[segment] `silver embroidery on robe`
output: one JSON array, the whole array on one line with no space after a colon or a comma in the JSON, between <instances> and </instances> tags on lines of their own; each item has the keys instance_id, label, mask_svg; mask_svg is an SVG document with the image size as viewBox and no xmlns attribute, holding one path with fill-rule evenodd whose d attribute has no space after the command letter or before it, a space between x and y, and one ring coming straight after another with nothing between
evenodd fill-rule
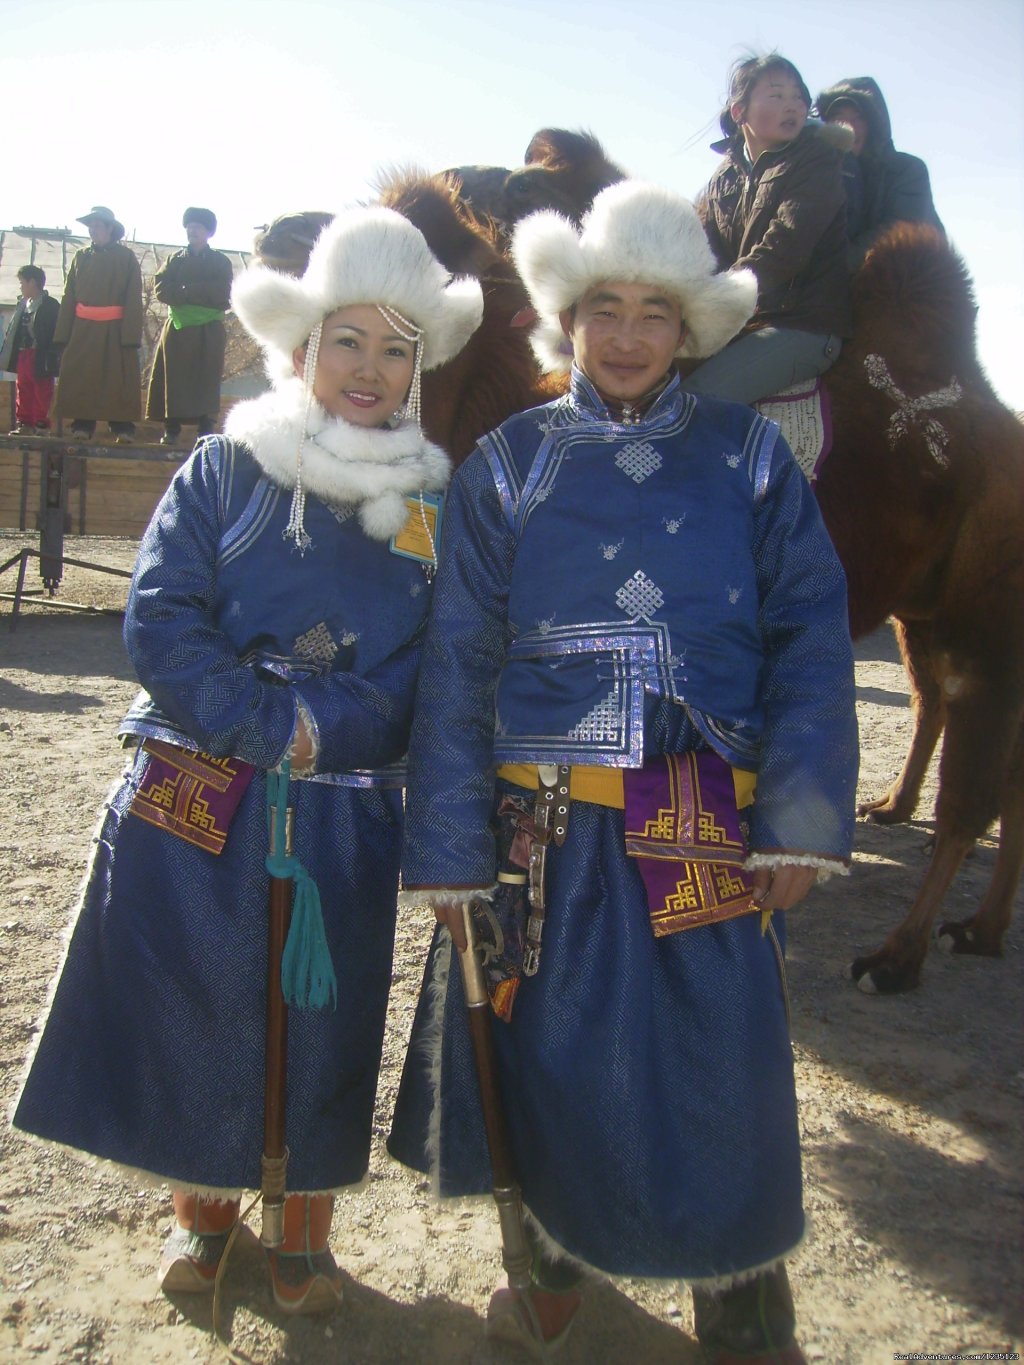
<instances>
[{"instance_id":1,"label":"silver embroidery on robe","mask_svg":"<svg viewBox=\"0 0 1024 1365\"><path fill-rule=\"evenodd\" d=\"M618 607L633 619L641 618L649 620L653 612L659 609L665 603L664 595L658 586L641 571L637 570L617 591L615 600Z\"/></svg>"},{"instance_id":2,"label":"silver embroidery on robe","mask_svg":"<svg viewBox=\"0 0 1024 1365\"><path fill-rule=\"evenodd\" d=\"M331 665L339 647L334 641L325 622L321 622L296 638L294 643L295 653L304 660L326 671Z\"/></svg>"},{"instance_id":3,"label":"silver embroidery on robe","mask_svg":"<svg viewBox=\"0 0 1024 1365\"><path fill-rule=\"evenodd\" d=\"M662 466L663 456L647 441L633 441L624 446L615 456L615 464L638 485Z\"/></svg>"}]
</instances>

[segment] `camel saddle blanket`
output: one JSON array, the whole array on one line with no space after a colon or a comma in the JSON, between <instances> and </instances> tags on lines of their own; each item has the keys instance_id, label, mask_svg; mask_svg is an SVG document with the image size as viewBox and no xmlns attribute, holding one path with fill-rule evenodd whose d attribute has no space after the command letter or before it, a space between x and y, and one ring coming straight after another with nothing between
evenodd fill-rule
<instances>
[{"instance_id":1,"label":"camel saddle blanket","mask_svg":"<svg viewBox=\"0 0 1024 1365\"><path fill-rule=\"evenodd\" d=\"M758 412L777 423L799 466L810 483L814 483L822 463L832 448L831 406L827 389L819 379L810 385L805 381L764 399L753 405Z\"/></svg>"}]
</instances>

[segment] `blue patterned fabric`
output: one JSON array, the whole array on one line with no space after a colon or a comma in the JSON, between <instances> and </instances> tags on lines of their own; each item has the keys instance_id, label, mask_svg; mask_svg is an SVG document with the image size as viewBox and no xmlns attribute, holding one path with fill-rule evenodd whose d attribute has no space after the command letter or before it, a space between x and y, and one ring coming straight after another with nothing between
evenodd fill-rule
<instances>
[{"instance_id":1,"label":"blue patterned fabric","mask_svg":"<svg viewBox=\"0 0 1024 1365\"><path fill-rule=\"evenodd\" d=\"M493 881L494 849L489 829L495 762L545 761L638 767L661 747L646 731L652 703L664 699L680 709L727 762L758 772L758 798L751 817L751 847L846 858L852 842L857 743L845 580L809 488L774 425L744 407L683 394L674 379L639 426L616 424L588 382L576 370L568 397L510 420L461 467L449 491L447 529L424 658L410 758L410 814L403 865L407 886L480 886Z\"/></svg>"},{"instance_id":2,"label":"blue patterned fabric","mask_svg":"<svg viewBox=\"0 0 1024 1365\"><path fill-rule=\"evenodd\" d=\"M521 981L510 1023L491 1021L514 1157L526 1204L548 1234L574 1256L607 1273L693 1279L730 1275L778 1258L798 1244L803 1233L799 1145L792 1067L779 962L755 915L658 939L653 938L643 886L634 862L623 855L623 812L578 802L572 807L566 844L549 854L548 900L540 972ZM439 1109L440 1184L443 1195L489 1192L490 1173L457 959L448 945L432 956L415 1020L389 1145L392 1155L418 1170L431 1169L428 1137L435 1098ZM448 988L440 1004L442 1023L436 1097L432 1068L431 974L449 963Z\"/></svg>"},{"instance_id":3,"label":"blue patterned fabric","mask_svg":"<svg viewBox=\"0 0 1024 1365\"><path fill-rule=\"evenodd\" d=\"M496 760L640 766L645 756L709 745L735 765L757 771L757 798L750 812L750 848L843 860L851 850L857 746L844 578L807 485L775 427L745 408L682 394L673 380L638 426L617 423L584 377L575 371L568 397L508 421L462 466L449 494L447 535L424 652L410 753L404 876L407 887L479 887L493 883ZM655 940L640 874L625 852L622 812L575 801L566 844L548 851L547 911L539 973L521 983L510 1023L493 1022L503 1090L525 1202L545 1230L571 1254L607 1272L701 1279L751 1270L788 1252L802 1234L798 1130L779 950L753 915ZM445 1192L485 1191L490 1184L476 1084L471 1068L458 967L443 982L444 946L432 961L414 1026L390 1146L396 1156L421 1170L436 1159Z\"/></svg>"},{"instance_id":4,"label":"blue patterned fabric","mask_svg":"<svg viewBox=\"0 0 1024 1365\"><path fill-rule=\"evenodd\" d=\"M290 1190L326 1190L359 1180L366 1169L392 959L402 811L392 765L405 750L423 617L430 597L421 568L363 535L356 518L308 498L305 519L314 544L304 557L282 538L290 498L266 481L248 452L218 438L205 442L176 476L144 539L126 616L126 640L145 688L123 729L189 742L215 754L235 754L263 769L276 763L291 742L299 695L318 730L320 777L291 783L296 853L318 885L339 990L336 1013L290 1010L287 1123ZM217 857L127 814L144 759L140 754L104 814L73 936L43 1035L14 1117L16 1127L186 1186L259 1187L262 1145L267 912L265 773L257 772L233 820L224 851Z\"/></svg>"}]
</instances>

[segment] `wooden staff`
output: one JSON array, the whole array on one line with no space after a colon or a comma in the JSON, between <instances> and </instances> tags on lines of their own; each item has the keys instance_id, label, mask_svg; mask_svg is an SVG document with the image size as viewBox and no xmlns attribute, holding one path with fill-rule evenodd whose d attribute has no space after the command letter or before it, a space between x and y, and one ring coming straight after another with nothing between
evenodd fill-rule
<instances>
[{"instance_id":1,"label":"wooden staff","mask_svg":"<svg viewBox=\"0 0 1024 1365\"><path fill-rule=\"evenodd\" d=\"M496 1053L491 1027L491 1008L481 960L475 944L473 920L469 904L462 906L467 948L459 953L467 1008L467 1015L479 1087L491 1167L493 1195L498 1212L502 1244L502 1259L509 1287L526 1291L531 1285L530 1271L532 1255L525 1229L520 1189L516 1177L500 1090Z\"/></svg>"},{"instance_id":2,"label":"wooden staff","mask_svg":"<svg viewBox=\"0 0 1024 1365\"><path fill-rule=\"evenodd\" d=\"M290 922L294 879L271 875L269 889L268 944L266 1007L264 1119L264 1149L261 1161L262 1220L260 1242L267 1248L278 1248L284 1240L284 1209L288 1153L285 1141L288 1012L281 985L281 962ZM270 806L270 856L277 857L277 826L281 811L279 806ZM285 855L292 856L293 812L289 807L285 812Z\"/></svg>"}]
</instances>

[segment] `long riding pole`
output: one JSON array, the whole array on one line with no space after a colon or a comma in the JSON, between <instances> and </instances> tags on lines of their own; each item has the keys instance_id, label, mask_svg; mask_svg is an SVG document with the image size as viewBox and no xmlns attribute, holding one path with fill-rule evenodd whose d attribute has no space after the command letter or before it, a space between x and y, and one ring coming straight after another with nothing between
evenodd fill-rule
<instances>
[{"instance_id":1,"label":"long riding pole","mask_svg":"<svg viewBox=\"0 0 1024 1365\"><path fill-rule=\"evenodd\" d=\"M260 1241L267 1248L278 1248L284 1240L284 1208L288 1154L285 1139L288 1013L281 986L281 962L290 921L294 883L292 879L271 875L269 890L268 947L266 1008L264 1119L264 1148L261 1164L262 1223ZM272 857L276 852L278 808L270 807L270 850ZM285 852L290 856L292 849L292 810L288 807L285 818Z\"/></svg>"},{"instance_id":2,"label":"long riding pole","mask_svg":"<svg viewBox=\"0 0 1024 1365\"><path fill-rule=\"evenodd\" d=\"M514 1289L527 1290L531 1283L530 1270L532 1255L526 1234L520 1190L515 1171L500 1092L496 1054L491 1027L491 1009L481 961L475 945L474 929L470 907L464 904L463 911L467 948L459 953L467 1008L467 1017L478 1080L492 1175L493 1196L497 1207L502 1244L502 1259L509 1286Z\"/></svg>"}]
</instances>

